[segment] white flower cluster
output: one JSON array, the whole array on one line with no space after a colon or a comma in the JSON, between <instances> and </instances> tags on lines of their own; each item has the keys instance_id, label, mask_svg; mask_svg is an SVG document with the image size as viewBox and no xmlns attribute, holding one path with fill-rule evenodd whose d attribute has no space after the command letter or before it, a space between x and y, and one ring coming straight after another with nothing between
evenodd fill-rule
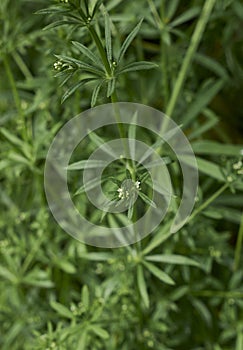
<instances>
[{"instance_id":1,"label":"white flower cluster","mask_svg":"<svg viewBox=\"0 0 243 350\"><path fill-rule=\"evenodd\" d=\"M117 191L118 193L118 198L123 200L124 199L128 199L130 195L130 194L129 190L125 189L124 187L120 187L120 189L119 187ZM138 190L142 189L140 187L141 182L140 181L136 181L134 184L134 189Z\"/></svg>"},{"instance_id":2,"label":"white flower cluster","mask_svg":"<svg viewBox=\"0 0 243 350\"><path fill-rule=\"evenodd\" d=\"M60 71L65 68L71 69L74 68L70 65L66 63L63 63L63 62L59 60L60 61L55 62L54 65L53 64L55 70Z\"/></svg>"},{"instance_id":3,"label":"white flower cluster","mask_svg":"<svg viewBox=\"0 0 243 350\"><path fill-rule=\"evenodd\" d=\"M237 163L233 164L233 169L236 170L237 174L239 175L243 175L243 163L240 159Z\"/></svg>"},{"instance_id":4,"label":"white flower cluster","mask_svg":"<svg viewBox=\"0 0 243 350\"><path fill-rule=\"evenodd\" d=\"M68 3L68 0L60 0L61 3Z\"/></svg>"}]
</instances>

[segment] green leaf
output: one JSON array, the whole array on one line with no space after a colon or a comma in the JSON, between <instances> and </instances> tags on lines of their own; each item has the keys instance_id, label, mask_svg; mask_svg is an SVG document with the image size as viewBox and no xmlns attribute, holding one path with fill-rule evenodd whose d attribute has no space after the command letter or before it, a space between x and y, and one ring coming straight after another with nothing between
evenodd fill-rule
<instances>
[{"instance_id":1,"label":"green leaf","mask_svg":"<svg viewBox=\"0 0 243 350\"><path fill-rule=\"evenodd\" d=\"M92 252L88 252L90 253L83 253L79 256L83 259L91 261L107 261L111 259L114 259L114 255L111 253L99 252L101 253Z\"/></svg>"},{"instance_id":2,"label":"green leaf","mask_svg":"<svg viewBox=\"0 0 243 350\"><path fill-rule=\"evenodd\" d=\"M234 12L238 17L239 19L243 20L243 4L239 1L232 1L232 7L234 11ZM242 345L242 350L243 348L243 343Z\"/></svg>"},{"instance_id":3,"label":"green leaf","mask_svg":"<svg viewBox=\"0 0 243 350\"><path fill-rule=\"evenodd\" d=\"M12 133L7 130L6 128L2 127L1 126L0 132L9 142L20 149L26 157L30 159L32 155L31 149L29 144L25 142L21 139L17 137Z\"/></svg>"},{"instance_id":4,"label":"green leaf","mask_svg":"<svg viewBox=\"0 0 243 350\"><path fill-rule=\"evenodd\" d=\"M72 94L86 83L90 81L90 79L86 79L84 80L77 82L79 83L74 84L69 88L67 90L64 94L62 98L61 103L64 103Z\"/></svg>"},{"instance_id":5,"label":"green leaf","mask_svg":"<svg viewBox=\"0 0 243 350\"><path fill-rule=\"evenodd\" d=\"M81 297L83 305L85 306L86 310L88 310L90 305L90 300L89 291L87 285L84 285L82 289L82 297Z\"/></svg>"},{"instance_id":6,"label":"green leaf","mask_svg":"<svg viewBox=\"0 0 243 350\"><path fill-rule=\"evenodd\" d=\"M22 280L22 283L32 286L43 288L53 288L54 286L53 282L48 279L48 275L46 271L39 270L37 269L33 269L35 270L31 270L27 275L26 274Z\"/></svg>"},{"instance_id":7,"label":"green leaf","mask_svg":"<svg viewBox=\"0 0 243 350\"><path fill-rule=\"evenodd\" d=\"M243 145L239 145L223 144L218 142L205 140L202 140L191 143L193 150L196 154L217 155L236 156L240 157L243 147Z\"/></svg>"},{"instance_id":8,"label":"green leaf","mask_svg":"<svg viewBox=\"0 0 243 350\"><path fill-rule=\"evenodd\" d=\"M173 301L176 301L180 299L186 295L189 291L189 287L187 286L182 286L174 290L173 291L170 295L170 299Z\"/></svg>"},{"instance_id":9,"label":"green leaf","mask_svg":"<svg viewBox=\"0 0 243 350\"><path fill-rule=\"evenodd\" d=\"M89 11L88 0L83 0L84 6L85 6L86 16L89 17L90 17Z\"/></svg>"},{"instance_id":10,"label":"green leaf","mask_svg":"<svg viewBox=\"0 0 243 350\"><path fill-rule=\"evenodd\" d=\"M158 262L170 264L186 265L200 267L200 264L197 262L187 257L181 256L182 255L168 254L162 254L160 255L156 255L146 256L146 260L154 262Z\"/></svg>"},{"instance_id":11,"label":"green leaf","mask_svg":"<svg viewBox=\"0 0 243 350\"><path fill-rule=\"evenodd\" d=\"M67 318L72 319L73 319L73 315L71 311L65 306L55 301L51 301L50 304L53 309L60 315Z\"/></svg>"},{"instance_id":12,"label":"green leaf","mask_svg":"<svg viewBox=\"0 0 243 350\"><path fill-rule=\"evenodd\" d=\"M174 160L173 160L169 157L160 157L159 159L152 161L148 163L146 163L146 169L149 169L160 166L164 166L170 164L174 162Z\"/></svg>"},{"instance_id":13,"label":"green leaf","mask_svg":"<svg viewBox=\"0 0 243 350\"><path fill-rule=\"evenodd\" d=\"M173 17L176 12L177 9L179 5L180 0L170 0L168 3L168 5L166 13L166 18L170 19L169 20Z\"/></svg>"},{"instance_id":14,"label":"green leaf","mask_svg":"<svg viewBox=\"0 0 243 350\"><path fill-rule=\"evenodd\" d=\"M135 168L135 164L134 160L136 156L136 138L137 120L137 110L133 115L131 121L131 122L128 129L129 147L130 156L132 160L133 164L133 165Z\"/></svg>"},{"instance_id":15,"label":"green leaf","mask_svg":"<svg viewBox=\"0 0 243 350\"><path fill-rule=\"evenodd\" d=\"M76 267L71 263L67 260L63 260L62 258L60 259L56 259L55 264L57 266L62 270L69 274L73 274L76 273Z\"/></svg>"},{"instance_id":16,"label":"green leaf","mask_svg":"<svg viewBox=\"0 0 243 350\"><path fill-rule=\"evenodd\" d=\"M98 56L99 55L96 55L88 48L81 43L80 43L76 41L72 41L72 43L81 53L92 61L96 66L97 64L101 67L103 67L103 66Z\"/></svg>"},{"instance_id":17,"label":"green leaf","mask_svg":"<svg viewBox=\"0 0 243 350\"><path fill-rule=\"evenodd\" d=\"M202 135L206 132L211 129L218 124L219 120L219 118L214 112L207 108L203 110L202 113L207 119L205 122L200 125L197 125L194 130L190 132L189 137L188 135L189 140L196 138Z\"/></svg>"},{"instance_id":18,"label":"green leaf","mask_svg":"<svg viewBox=\"0 0 243 350\"><path fill-rule=\"evenodd\" d=\"M149 308L149 296L147 290L146 283L145 281L143 268L141 264L140 263L137 267L137 278L138 288L142 299L146 308Z\"/></svg>"},{"instance_id":19,"label":"green leaf","mask_svg":"<svg viewBox=\"0 0 243 350\"><path fill-rule=\"evenodd\" d=\"M131 220L133 215L134 209L134 204L133 206L130 202L129 204L128 212L127 216L129 220Z\"/></svg>"},{"instance_id":20,"label":"green leaf","mask_svg":"<svg viewBox=\"0 0 243 350\"><path fill-rule=\"evenodd\" d=\"M64 25L75 25L84 26L84 25L81 21L75 20L59 20L57 21L56 21L48 25L43 28L44 31L56 28L57 27Z\"/></svg>"},{"instance_id":21,"label":"green leaf","mask_svg":"<svg viewBox=\"0 0 243 350\"><path fill-rule=\"evenodd\" d=\"M212 323L212 318L211 314L206 306L201 300L194 298L191 300L192 304L197 311L198 313L201 317L206 323L209 326L207 327L211 327Z\"/></svg>"},{"instance_id":22,"label":"green leaf","mask_svg":"<svg viewBox=\"0 0 243 350\"><path fill-rule=\"evenodd\" d=\"M50 8L41 9L35 12L35 14L39 15L54 14L58 14L56 15L61 14L69 12L67 11L69 10L58 7L48 7Z\"/></svg>"},{"instance_id":23,"label":"green leaf","mask_svg":"<svg viewBox=\"0 0 243 350\"><path fill-rule=\"evenodd\" d=\"M217 180L225 182L225 178L222 173L221 168L217 165L211 162L198 157L197 158L197 162L199 171Z\"/></svg>"},{"instance_id":24,"label":"green leaf","mask_svg":"<svg viewBox=\"0 0 243 350\"><path fill-rule=\"evenodd\" d=\"M115 90L116 79L114 78L112 78L108 80L107 95L107 97L110 97L113 93Z\"/></svg>"},{"instance_id":25,"label":"green leaf","mask_svg":"<svg viewBox=\"0 0 243 350\"><path fill-rule=\"evenodd\" d=\"M112 60L112 46L111 33L110 22L110 18L105 8L104 7L105 24L105 40L107 56L109 62L113 61Z\"/></svg>"},{"instance_id":26,"label":"green leaf","mask_svg":"<svg viewBox=\"0 0 243 350\"><path fill-rule=\"evenodd\" d=\"M101 178L99 177L95 178L85 183L85 185L83 185L75 192L75 196L83 193L87 191L91 190L96 187L104 183L109 177L110 176L105 176Z\"/></svg>"},{"instance_id":27,"label":"green leaf","mask_svg":"<svg viewBox=\"0 0 243 350\"><path fill-rule=\"evenodd\" d=\"M167 223L162 225L161 227L148 244L143 251L143 255L145 255L147 254L155 248L159 246L173 234L174 233L171 233L170 229L172 222L173 221L168 221Z\"/></svg>"},{"instance_id":28,"label":"green leaf","mask_svg":"<svg viewBox=\"0 0 243 350\"><path fill-rule=\"evenodd\" d=\"M3 277L3 278L8 280L12 283L16 283L18 282L18 278L10 271L6 268L0 265L0 276Z\"/></svg>"},{"instance_id":29,"label":"green leaf","mask_svg":"<svg viewBox=\"0 0 243 350\"><path fill-rule=\"evenodd\" d=\"M194 57L195 61L206 68L210 70L216 74L220 77L224 79L228 78L229 77L227 72L225 68L217 61L207 56L200 53L196 53Z\"/></svg>"},{"instance_id":30,"label":"green leaf","mask_svg":"<svg viewBox=\"0 0 243 350\"><path fill-rule=\"evenodd\" d=\"M102 148L102 151L106 152L107 154L111 156L115 159L117 158L116 153L113 152L112 148L108 145L107 145L105 140L99 136L94 132L89 132L88 136L93 143L100 148Z\"/></svg>"},{"instance_id":31,"label":"green leaf","mask_svg":"<svg viewBox=\"0 0 243 350\"><path fill-rule=\"evenodd\" d=\"M138 194L141 199L147 204L150 206L155 207L153 208L157 208L156 204L146 195L142 192L140 191L138 191Z\"/></svg>"},{"instance_id":32,"label":"green leaf","mask_svg":"<svg viewBox=\"0 0 243 350\"><path fill-rule=\"evenodd\" d=\"M108 337L110 337L108 332L104 329L94 324L89 327L89 330L96 334L96 335L102 339L104 339L105 340L110 338Z\"/></svg>"},{"instance_id":33,"label":"green leaf","mask_svg":"<svg viewBox=\"0 0 243 350\"><path fill-rule=\"evenodd\" d=\"M104 0L97 0L94 6L92 13L92 19L96 13L101 5L103 1Z\"/></svg>"},{"instance_id":34,"label":"green leaf","mask_svg":"<svg viewBox=\"0 0 243 350\"><path fill-rule=\"evenodd\" d=\"M122 45L121 49L119 53L118 60L118 64L120 63L124 56L128 48L138 33L140 29L141 25L143 21L143 18L132 31L125 40L123 44Z\"/></svg>"},{"instance_id":35,"label":"green leaf","mask_svg":"<svg viewBox=\"0 0 243 350\"><path fill-rule=\"evenodd\" d=\"M143 261L142 262L147 269L155 276L163 282L170 285L174 285L175 283L171 277L163 271L158 268L154 265L150 263Z\"/></svg>"},{"instance_id":36,"label":"green leaf","mask_svg":"<svg viewBox=\"0 0 243 350\"><path fill-rule=\"evenodd\" d=\"M183 120L183 127L187 126L209 103L217 94L223 87L225 83L224 80L213 81L209 80L201 88L193 100L193 101L189 106L187 110L183 113L184 116L182 122Z\"/></svg>"},{"instance_id":37,"label":"green leaf","mask_svg":"<svg viewBox=\"0 0 243 350\"><path fill-rule=\"evenodd\" d=\"M201 8L199 7L192 7L184 12L174 20L170 23L171 28L172 27L175 27L185 23L191 20L199 15L201 11Z\"/></svg>"},{"instance_id":38,"label":"green leaf","mask_svg":"<svg viewBox=\"0 0 243 350\"><path fill-rule=\"evenodd\" d=\"M131 63L117 70L116 74L118 75L129 72L144 70L148 70L151 69L156 68L159 66L156 64L151 62L141 61L139 62L137 62Z\"/></svg>"},{"instance_id":39,"label":"green leaf","mask_svg":"<svg viewBox=\"0 0 243 350\"><path fill-rule=\"evenodd\" d=\"M66 170L71 171L77 170L90 169L94 168L94 169L98 168L102 168L106 166L107 164L107 162L100 160L92 160L88 159L90 160L84 160L73 163L67 166Z\"/></svg>"},{"instance_id":40,"label":"green leaf","mask_svg":"<svg viewBox=\"0 0 243 350\"><path fill-rule=\"evenodd\" d=\"M91 107L94 107L96 103L100 90L104 82L104 80L103 80L97 84L93 91L91 101Z\"/></svg>"},{"instance_id":41,"label":"green leaf","mask_svg":"<svg viewBox=\"0 0 243 350\"><path fill-rule=\"evenodd\" d=\"M87 329L83 329L80 337L79 338L77 346L77 350L86 350L87 348L88 333Z\"/></svg>"}]
</instances>

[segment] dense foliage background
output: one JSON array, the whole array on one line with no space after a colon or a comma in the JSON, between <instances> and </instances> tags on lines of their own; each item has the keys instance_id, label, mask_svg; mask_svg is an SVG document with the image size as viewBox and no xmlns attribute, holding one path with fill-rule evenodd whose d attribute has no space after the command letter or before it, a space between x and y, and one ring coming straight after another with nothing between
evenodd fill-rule
<instances>
[{"instance_id":1,"label":"dense foliage background","mask_svg":"<svg viewBox=\"0 0 243 350\"><path fill-rule=\"evenodd\" d=\"M93 95L97 82L91 81L84 85L76 86L80 79L87 79L87 73L73 65L75 74L61 86L62 77L54 77L57 72L53 65L58 59L53 55L62 55L61 63L65 64L64 56L89 61L71 41L80 42L98 56L94 41L86 27L70 23L59 26L56 21L62 20L71 2L78 5L79 1L15 0L0 0L0 66L1 70L0 89L0 226L1 230L0 251L0 322L1 326L0 348L4 350L27 349L128 349L243 350L243 258L242 254L243 232L242 206L243 106L242 92L243 86L243 6L240 0L203 1L199 0L182 1L178 0L108 0L100 1L91 23L106 47L105 32L109 18L114 56L137 24L143 18L141 26L123 58L123 65L139 61L148 61L156 64L141 71L136 70L120 75L112 86L105 82ZM46 154L56 132L69 119L94 105L110 102L111 93L107 92L107 84L118 100L142 103L166 112L180 125L190 141L197 157L200 174L200 185L194 216L186 226L173 236L169 234L170 217L164 220L158 230L137 245L120 249L106 250L85 246L64 233L53 219L47 206L43 186L43 172ZM204 21L205 26L196 52L191 52L192 61L184 72L182 85L178 88L180 74L183 60L193 46L193 36L204 6L214 4L212 11ZM175 179L175 193L180 196L180 178L177 167L171 169ZM85 8L93 9L96 1L80 2ZM51 5L55 13L36 12ZM88 202L83 201L80 210L86 211L90 208ZM113 138L102 131L100 137ZM61 103L64 93L68 98Z\"/></svg>"}]
</instances>

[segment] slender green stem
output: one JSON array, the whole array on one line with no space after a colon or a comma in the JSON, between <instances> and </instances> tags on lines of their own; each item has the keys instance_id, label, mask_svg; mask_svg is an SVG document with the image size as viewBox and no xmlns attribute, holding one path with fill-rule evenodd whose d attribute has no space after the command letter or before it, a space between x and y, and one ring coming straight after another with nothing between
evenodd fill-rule
<instances>
[{"instance_id":1,"label":"slender green stem","mask_svg":"<svg viewBox=\"0 0 243 350\"><path fill-rule=\"evenodd\" d=\"M161 57L162 75L162 84L164 101L164 105L165 109L168 103L169 89L168 76L167 51L167 45L163 42L163 38L161 36Z\"/></svg>"},{"instance_id":2,"label":"slender green stem","mask_svg":"<svg viewBox=\"0 0 243 350\"><path fill-rule=\"evenodd\" d=\"M240 263L241 254L242 250L243 238L243 212L242 214L241 221L238 234L236 245L235 251L234 264L234 269L235 271L238 270Z\"/></svg>"},{"instance_id":3,"label":"slender green stem","mask_svg":"<svg viewBox=\"0 0 243 350\"><path fill-rule=\"evenodd\" d=\"M110 75L111 73L111 69L110 64L107 57L106 52L98 35L96 31L92 25L88 26L88 29L91 35L94 40L98 50L101 58L106 70L107 74Z\"/></svg>"},{"instance_id":4,"label":"slender green stem","mask_svg":"<svg viewBox=\"0 0 243 350\"><path fill-rule=\"evenodd\" d=\"M166 110L166 115L170 116L172 115L184 83L194 55L199 45L205 29L210 17L211 13L216 2L216 0L206 0L200 17L198 21L190 42L190 44L184 59L177 79L171 96Z\"/></svg>"},{"instance_id":5,"label":"slender green stem","mask_svg":"<svg viewBox=\"0 0 243 350\"><path fill-rule=\"evenodd\" d=\"M15 82L15 80L10 67L9 62L7 55L4 55L3 57L3 61L6 71L9 81L11 87L14 100L16 107L20 116L23 117L23 112L21 106L21 101L18 92Z\"/></svg>"},{"instance_id":6,"label":"slender green stem","mask_svg":"<svg viewBox=\"0 0 243 350\"><path fill-rule=\"evenodd\" d=\"M161 57L162 77L162 85L164 101L164 108L166 108L168 102L169 92L168 72L168 68L167 51L167 46L164 41L163 36L163 28L161 28L160 47L161 45ZM162 24L165 16L165 4L163 0L161 4L160 13L161 22Z\"/></svg>"},{"instance_id":7,"label":"slender green stem","mask_svg":"<svg viewBox=\"0 0 243 350\"><path fill-rule=\"evenodd\" d=\"M230 184L226 183L207 200L199 207L192 213L187 222L187 223L191 221L193 219L201 212L205 209L217 198L228 188L229 185Z\"/></svg>"},{"instance_id":8,"label":"slender green stem","mask_svg":"<svg viewBox=\"0 0 243 350\"><path fill-rule=\"evenodd\" d=\"M243 298L243 292L233 291L221 291L207 290L204 290L200 291L191 291L190 294L197 296L206 297L210 297L227 298Z\"/></svg>"}]
</instances>

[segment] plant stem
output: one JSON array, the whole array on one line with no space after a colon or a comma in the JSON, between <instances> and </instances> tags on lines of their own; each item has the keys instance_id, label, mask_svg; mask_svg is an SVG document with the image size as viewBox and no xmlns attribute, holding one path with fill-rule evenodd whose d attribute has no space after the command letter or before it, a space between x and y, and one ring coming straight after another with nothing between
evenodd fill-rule
<instances>
[{"instance_id":1,"label":"plant stem","mask_svg":"<svg viewBox=\"0 0 243 350\"><path fill-rule=\"evenodd\" d=\"M26 127L25 122L24 114L21 105L21 100L18 92L13 74L9 63L8 57L5 53L5 55L3 55L3 61L4 65L11 88L14 101L21 121L23 124L23 129L22 127L23 133L23 138L26 139L27 139Z\"/></svg>"},{"instance_id":2,"label":"plant stem","mask_svg":"<svg viewBox=\"0 0 243 350\"><path fill-rule=\"evenodd\" d=\"M7 55L4 55L3 58L3 60L6 71L9 81L12 91L12 93L16 107L18 111L19 115L23 117L23 112L21 106L21 102L17 89L15 82L14 77L11 70L9 63L9 61Z\"/></svg>"},{"instance_id":3,"label":"plant stem","mask_svg":"<svg viewBox=\"0 0 243 350\"><path fill-rule=\"evenodd\" d=\"M106 70L107 74L110 75L111 73L111 69L109 61L108 61L106 53L101 41L96 31L93 26L88 26L88 29L91 35L94 40L98 50L101 58Z\"/></svg>"},{"instance_id":4,"label":"plant stem","mask_svg":"<svg viewBox=\"0 0 243 350\"><path fill-rule=\"evenodd\" d=\"M228 292L222 291L207 290L204 290L200 291L191 291L190 294L197 296L206 297L210 297L227 298L243 298L243 292L233 291L226 291Z\"/></svg>"},{"instance_id":5,"label":"plant stem","mask_svg":"<svg viewBox=\"0 0 243 350\"><path fill-rule=\"evenodd\" d=\"M238 270L240 262L241 254L242 250L243 238L243 212L242 214L241 221L238 234L236 245L235 251L234 262L234 269L235 271Z\"/></svg>"},{"instance_id":6,"label":"plant stem","mask_svg":"<svg viewBox=\"0 0 243 350\"><path fill-rule=\"evenodd\" d=\"M206 0L200 17L198 21L190 42L190 44L184 59L177 79L171 96L166 110L166 115L171 116L175 108L177 101L182 89L184 83L194 55L199 45L204 31L214 6L217 0Z\"/></svg>"},{"instance_id":7,"label":"plant stem","mask_svg":"<svg viewBox=\"0 0 243 350\"><path fill-rule=\"evenodd\" d=\"M107 57L106 52L98 35L96 31L93 26L88 26L89 31L91 35L94 40L98 50L101 58L106 70L107 75L110 76L112 72L110 65L110 64ZM119 132L121 138L125 138L125 134L123 125L121 124L121 120L119 110L117 110L115 114L117 120ZM116 92L114 91L111 96L111 100L113 104L114 103L118 102L118 100Z\"/></svg>"},{"instance_id":8,"label":"plant stem","mask_svg":"<svg viewBox=\"0 0 243 350\"><path fill-rule=\"evenodd\" d=\"M227 183L226 183L207 200L198 208L192 213L187 222L188 223L196 216L202 211L206 208L218 197L228 188L229 184Z\"/></svg>"},{"instance_id":9,"label":"plant stem","mask_svg":"<svg viewBox=\"0 0 243 350\"><path fill-rule=\"evenodd\" d=\"M169 92L168 71L168 67L167 52L167 46L164 41L163 38L163 28L161 28L160 47L161 45L161 57L162 77L162 85L164 101L164 108L166 108L167 107ZM165 4L162 0L160 12L161 23L163 23L163 22L165 15Z\"/></svg>"}]
</instances>

